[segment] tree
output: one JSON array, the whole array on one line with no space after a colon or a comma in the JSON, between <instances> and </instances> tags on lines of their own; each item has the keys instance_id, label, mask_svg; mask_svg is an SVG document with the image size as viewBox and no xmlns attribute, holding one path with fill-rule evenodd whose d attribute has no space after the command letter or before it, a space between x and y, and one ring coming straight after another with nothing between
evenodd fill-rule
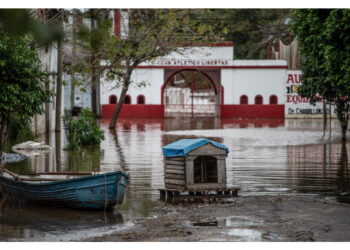
<instances>
[{"instance_id":1,"label":"tree","mask_svg":"<svg viewBox=\"0 0 350 250\"><path fill-rule=\"evenodd\" d=\"M61 131L61 127L62 121L61 123L62 109L62 90L63 62L63 39L61 39L57 41L57 65L56 86L56 103L55 124L55 129L56 133ZM58 21L58 25L62 30L63 28L63 14L59 12Z\"/></svg>"},{"instance_id":2,"label":"tree","mask_svg":"<svg viewBox=\"0 0 350 250\"><path fill-rule=\"evenodd\" d=\"M201 23L194 18L194 13L199 14L203 10L151 9L141 9L123 10L124 22L127 31L125 33L116 35L111 32L111 22L109 12L112 10L93 10L99 13L96 25L91 25L90 29L86 28L80 29L79 36L80 46L84 52L80 54L79 62L73 67L73 71L77 72L83 79L90 78L93 86L100 83L95 79L103 76L115 83L113 88L122 88L121 94L112 118L110 124L111 129L115 129L115 124L124 101L128 89L132 83L131 76L135 68L140 64L168 54L172 52L182 53L184 50L184 43L188 44L219 41L218 36L213 36L213 28L209 25ZM139 83L133 83L140 86L146 84L143 82ZM93 16L90 11L91 20Z\"/></svg>"},{"instance_id":3,"label":"tree","mask_svg":"<svg viewBox=\"0 0 350 250\"><path fill-rule=\"evenodd\" d=\"M73 22L73 26L72 30L73 34L72 45L72 59L71 65L68 67L72 77L72 89L74 89L74 85L85 87L89 85L91 88L91 107L94 114L99 116L99 100L98 91L100 83L100 78L104 70L100 65L102 59L108 51L106 51L106 42L108 42L112 34L111 31L112 23L109 15L111 10L105 9L92 9L84 10L72 9ZM85 19L89 19L89 26L86 26L83 21Z\"/></svg>"},{"instance_id":4,"label":"tree","mask_svg":"<svg viewBox=\"0 0 350 250\"><path fill-rule=\"evenodd\" d=\"M226 41L232 41L235 45L235 57L239 59L267 59L267 45L277 43L279 39L290 43L290 33L288 20L291 16L290 9L210 9L196 17L197 20L213 26L215 31L220 32L225 29L224 37Z\"/></svg>"},{"instance_id":5,"label":"tree","mask_svg":"<svg viewBox=\"0 0 350 250\"><path fill-rule=\"evenodd\" d=\"M11 36L6 32L0 28L0 115L0 152L2 152L4 144L8 134L8 130L11 123L11 119L15 116L17 120L19 119L22 124L29 123L32 116L45 112L42 103L50 102L51 92L44 90L44 85L48 80L48 74L42 70L40 61L35 50L30 49L31 40L23 37L15 37Z\"/></svg>"},{"instance_id":6,"label":"tree","mask_svg":"<svg viewBox=\"0 0 350 250\"><path fill-rule=\"evenodd\" d=\"M300 95L304 97L309 97L312 104L321 99L330 103L334 103L336 107L336 114L341 126L342 140L346 140L346 134L348 125L350 104L350 59L348 55L350 54L350 9L299 9L294 11L293 24L293 30L300 42L301 64L301 69L303 72L303 84L299 90Z\"/></svg>"},{"instance_id":7,"label":"tree","mask_svg":"<svg viewBox=\"0 0 350 250\"><path fill-rule=\"evenodd\" d=\"M46 15L47 9L0 9L0 25L8 34L12 36L16 36L20 37L24 35L31 35L33 39L31 44L37 47L50 45L54 41L62 39L63 33L61 29L57 29L54 25L49 24L55 17L58 13L55 9L49 10L50 14L48 18L47 22L42 22L34 16L41 18Z\"/></svg>"},{"instance_id":8,"label":"tree","mask_svg":"<svg viewBox=\"0 0 350 250\"><path fill-rule=\"evenodd\" d=\"M199 22L193 18L194 12L200 12L200 10L152 9L133 9L126 12L128 19L128 31L126 35L110 40L108 52L106 59L107 65L105 74L108 78L116 81L118 87L122 87L122 91L110 122L109 129L115 129L116 122L125 98L126 94L131 83L131 76L136 67L142 63L153 60L156 58L167 55L173 52L183 53L186 49L183 44L196 44L206 42L218 41L221 38L213 36L213 27Z\"/></svg>"}]
</instances>

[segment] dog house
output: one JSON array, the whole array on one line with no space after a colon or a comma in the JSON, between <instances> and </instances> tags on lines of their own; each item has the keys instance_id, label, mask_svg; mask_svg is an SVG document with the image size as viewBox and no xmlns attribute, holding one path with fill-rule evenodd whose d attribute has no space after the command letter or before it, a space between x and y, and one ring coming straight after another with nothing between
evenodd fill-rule
<instances>
[{"instance_id":1,"label":"dog house","mask_svg":"<svg viewBox=\"0 0 350 250\"><path fill-rule=\"evenodd\" d=\"M225 160L229 150L225 145L206 139L183 139L167 145L163 147L163 153L165 157L165 187L168 189L184 190L195 189L217 189L226 188L226 167Z\"/></svg>"}]
</instances>

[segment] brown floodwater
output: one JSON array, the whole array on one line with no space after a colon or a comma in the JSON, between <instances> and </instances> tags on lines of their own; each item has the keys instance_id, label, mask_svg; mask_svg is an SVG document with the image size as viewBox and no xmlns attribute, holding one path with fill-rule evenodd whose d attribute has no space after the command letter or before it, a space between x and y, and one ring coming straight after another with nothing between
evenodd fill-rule
<instances>
[{"instance_id":1,"label":"brown floodwater","mask_svg":"<svg viewBox=\"0 0 350 250\"><path fill-rule=\"evenodd\" d=\"M208 138L224 144L230 148L227 160L227 186L241 187L240 195L289 195L320 196L329 199L350 203L350 175L348 167L349 144L341 144L338 122L333 120L331 139L328 133L323 137L322 120L271 120L267 119L239 120L208 118L179 118L175 119L119 119L115 134L108 130L108 120L100 120L100 126L105 132L105 140L97 147L89 147L73 152L63 150L67 142L63 134L58 136L54 133L40 139L51 145L52 149L47 153L30 157L22 162L14 164L7 164L7 168L16 173L55 171L93 171L100 172L123 170L131 176L123 204L113 214L93 211L85 211L47 207L28 207L17 203L0 210L0 241L79 241L87 238L111 234L132 226L137 219L157 216L152 207L160 204L158 188L164 188L164 180L162 146L183 138ZM233 230L232 234L239 233Z\"/></svg>"}]
</instances>

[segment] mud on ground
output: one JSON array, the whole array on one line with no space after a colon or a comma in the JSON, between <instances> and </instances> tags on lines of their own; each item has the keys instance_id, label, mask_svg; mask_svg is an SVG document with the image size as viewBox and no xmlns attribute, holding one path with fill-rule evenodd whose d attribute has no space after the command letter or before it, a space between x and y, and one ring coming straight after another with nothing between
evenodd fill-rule
<instances>
[{"instance_id":1,"label":"mud on ground","mask_svg":"<svg viewBox=\"0 0 350 250\"><path fill-rule=\"evenodd\" d=\"M237 197L231 203L191 204L172 205L160 201L155 210L155 216L134 221L135 226L112 235L88 239L88 241L210 241L350 241L350 205L315 198L295 196L258 196L254 197Z\"/></svg>"}]
</instances>

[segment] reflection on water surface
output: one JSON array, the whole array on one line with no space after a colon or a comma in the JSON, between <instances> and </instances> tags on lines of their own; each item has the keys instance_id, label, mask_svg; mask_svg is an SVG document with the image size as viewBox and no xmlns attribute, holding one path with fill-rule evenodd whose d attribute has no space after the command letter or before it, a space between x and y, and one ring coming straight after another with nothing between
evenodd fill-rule
<instances>
[{"instance_id":1,"label":"reflection on water surface","mask_svg":"<svg viewBox=\"0 0 350 250\"><path fill-rule=\"evenodd\" d=\"M221 120L216 118L182 119L119 119L115 134L108 130L108 120L101 120L100 124L105 132L105 139L100 146L86 148L73 152L62 150L66 144L64 136L58 137L54 134L42 139L54 147L49 153L30 158L20 163L6 165L10 170L19 173L55 171L127 171L131 177L124 202L118 209L118 213L114 214L50 208L32 208L25 207L7 208L0 213L0 240L50 241L75 240L67 235L77 234L79 239L116 232L126 226L133 226L132 221L142 217L154 216L153 208L159 201L158 188L164 188L163 157L161 147L179 139L186 138L205 137L227 145L230 149L227 161L227 176L228 186L238 186L242 188L240 195L278 194L293 195L322 195L344 202L349 202L350 182L347 157L350 145L338 143L337 122L333 122L332 142L322 138L322 120L270 120L266 119L246 120ZM251 237L261 237L254 232L230 231L230 234L239 236L247 234Z\"/></svg>"}]
</instances>

